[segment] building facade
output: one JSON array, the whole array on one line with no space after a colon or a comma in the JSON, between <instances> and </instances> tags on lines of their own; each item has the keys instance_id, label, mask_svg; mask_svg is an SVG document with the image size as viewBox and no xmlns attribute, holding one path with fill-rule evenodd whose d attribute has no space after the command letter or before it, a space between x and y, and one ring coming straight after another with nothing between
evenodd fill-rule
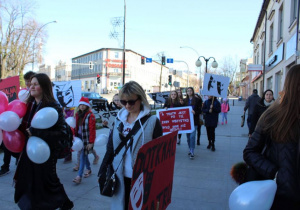
<instances>
[{"instance_id":1,"label":"building facade","mask_svg":"<svg viewBox=\"0 0 300 210\"><path fill-rule=\"evenodd\" d=\"M261 95L265 89L273 89L275 99L279 97L279 93L282 89L286 74L292 65L299 63L299 59L297 56L298 40L297 32L299 25L299 19L297 13L299 0L264 0L251 41L253 44L253 64L261 64L264 71L259 71L253 72L250 79L252 87L257 89Z\"/></svg>"},{"instance_id":2,"label":"building facade","mask_svg":"<svg viewBox=\"0 0 300 210\"><path fill-rule=\"evenodd\" d=\"M69 65L65 62L59 61L57 65L54 67L55 71L55 81L67 81L71 80L71 65Z\"/></svg>"},{"instance_id":3,"label":"building facade","mask_svg":"<svg viewBox=\"0 0 300 210\"><path fill-rule=\"evenodd\" d=\"M83 91L89 91L102 93L117 92L122 87L123 69L123 49L113 48L103 48L72 58L72 65L71 80L81 80ZM142 55L130 50L126 50L125 63L125 83L132 80L136 81L143 87L146 92L151 92L166 91L170 90L170 86L168 84L168 76L170 75L169 68L155 61L149 62L141 63ZM183 73L182 76L173 76L173 81L171 82L178 81L182 85L187 85L187 79L193 81L192 77L197 77L194 75L189 75L188 79L187 74ZM97 75L100 75L100 84L97 83ZM171 87L173 90L175 87Z\"/></svg>"}]
</instances>

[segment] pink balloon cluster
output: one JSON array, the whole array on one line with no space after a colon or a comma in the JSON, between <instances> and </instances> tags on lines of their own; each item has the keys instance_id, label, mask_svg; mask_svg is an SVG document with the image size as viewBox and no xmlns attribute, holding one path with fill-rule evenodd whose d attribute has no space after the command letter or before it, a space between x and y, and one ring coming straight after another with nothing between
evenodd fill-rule
<instances>
[{"instance_id":1,"label":"pink balloon cluster","mask_svg":"<svg viewBox=\"0 0 300 210\"><path fill-rule=\"evenodd\" d=\"M8 104L8 99L5 93L1 91L0 92L0 133L1 139L6 147L6 148L12 152L18 153L22 151L25 144L25 137L23 133L17 129L19 126L21 122L21 118L26 114L26 110L27 108L25 103L17 99L9 103Z\"/></svg>"}]
</instances>

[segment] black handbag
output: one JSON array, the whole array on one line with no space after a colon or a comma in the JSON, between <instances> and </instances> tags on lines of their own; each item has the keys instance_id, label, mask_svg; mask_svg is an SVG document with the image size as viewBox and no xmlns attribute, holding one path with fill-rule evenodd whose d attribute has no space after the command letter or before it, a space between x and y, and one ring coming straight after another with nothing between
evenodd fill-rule
<instances>
[{"instance_id":1,"label":"black handbag","mask_svg":"<svg viewBox=\"0 0 300 210\"><path fill-rule=\"evenodd\" d=\"M121 149L125 146L125 150L122 156L122 158L117 167L116 170L113 169L112 162L107 164L104 170L100 174L100 170L98 174L99 178L98 181L100 190L100 194L105 196L112 197L118 187L119 181L116 175L116 173L120 165L125 157L127 150L131 147L135 133L139 130L140 126L140 122L136 122L133 128L128 134L125 138L121 133L122 129L123 128L118 128L121 141L121 142L118 146L114 152L114 157L119 153ZM151 115L148 115L141 119L141 124L143 125L144 123ZM129 139L131 140L127 146L126 144Z\"/></svg>"},{"instance_id":2,"label":"black handbag","mask_svg":"<svg viewBox=\"0 0 300 210\"><path fill-rule=\"evenodd\" d=\"M112 163L108 164L106 168L106 173L101 173L98 180L100 189L100 194L105 196L112 197L115 191L118 186L118 180L116 176L116 173L119 167L125 156L128 149L132 144L133 140L133 136L131 136L131 138L130 142L126 148L122 156L122 158L115 171L113 168ZM120 151L123 146L122 143L118 146L121 146L119 150ZM116 154L115 152L114 158L118 153L118 152ZM119 147L115 150L117 151L117 150Z\"/></svg>"}]
</instances>

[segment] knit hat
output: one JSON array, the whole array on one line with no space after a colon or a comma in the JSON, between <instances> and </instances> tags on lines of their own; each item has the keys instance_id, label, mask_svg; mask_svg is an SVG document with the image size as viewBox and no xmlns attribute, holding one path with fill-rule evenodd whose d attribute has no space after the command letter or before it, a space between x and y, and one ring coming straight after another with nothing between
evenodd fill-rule
<instances>
[{"instance_id":1,"label":"knit hat","mask_svg":"<svg viewBox=\"0 0 300 210\"><path fill-rule=\"evenodd\" d=\"M85 97L81 97L81 98L78 105L82 105L80 104L87 105L85 106L91 107L89 101L89 99Z\"/></svg>"}]
</instances>

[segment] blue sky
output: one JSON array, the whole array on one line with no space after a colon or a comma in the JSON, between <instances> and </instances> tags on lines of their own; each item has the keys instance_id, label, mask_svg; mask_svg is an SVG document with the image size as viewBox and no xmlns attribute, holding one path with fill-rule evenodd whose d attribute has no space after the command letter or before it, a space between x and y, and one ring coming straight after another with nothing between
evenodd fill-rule
<instances>
[{"instance_id":1,"label":"blue sky","mask_svg":"<svg viewBox=\"0 0 300 210\"><path fill-rule=\"evenodd\" d=\"M201 55L207 57L214 56L219 64L225 56L244 58L252 57L252 46L250 42L263 0L184 0L154 0L150 1L132 0L126 0L126 48L130 49L147 57L152 57L155 61L157 53L164 52L166 57L187 62L190 70L195 70L195 62L198 56L192 49L180 49L180 46L188 46L193 48ZM35 18L42 24L55 20L59 22L45 26L48 36L47 42L43 49L46 63L54 64L61 60L70 62L70 58L101 48L116 48L121 47L118 41L108 36L113 29L111 22L112 17L122 17L124 13L124 0L87 0L83 1L75 0L37 0ZM173 66L178 69L186 69L185 65ZM122 25L118 32L123 33ZM121 43L124 37L120 36Z\"/></svg>"}]
</instances>

